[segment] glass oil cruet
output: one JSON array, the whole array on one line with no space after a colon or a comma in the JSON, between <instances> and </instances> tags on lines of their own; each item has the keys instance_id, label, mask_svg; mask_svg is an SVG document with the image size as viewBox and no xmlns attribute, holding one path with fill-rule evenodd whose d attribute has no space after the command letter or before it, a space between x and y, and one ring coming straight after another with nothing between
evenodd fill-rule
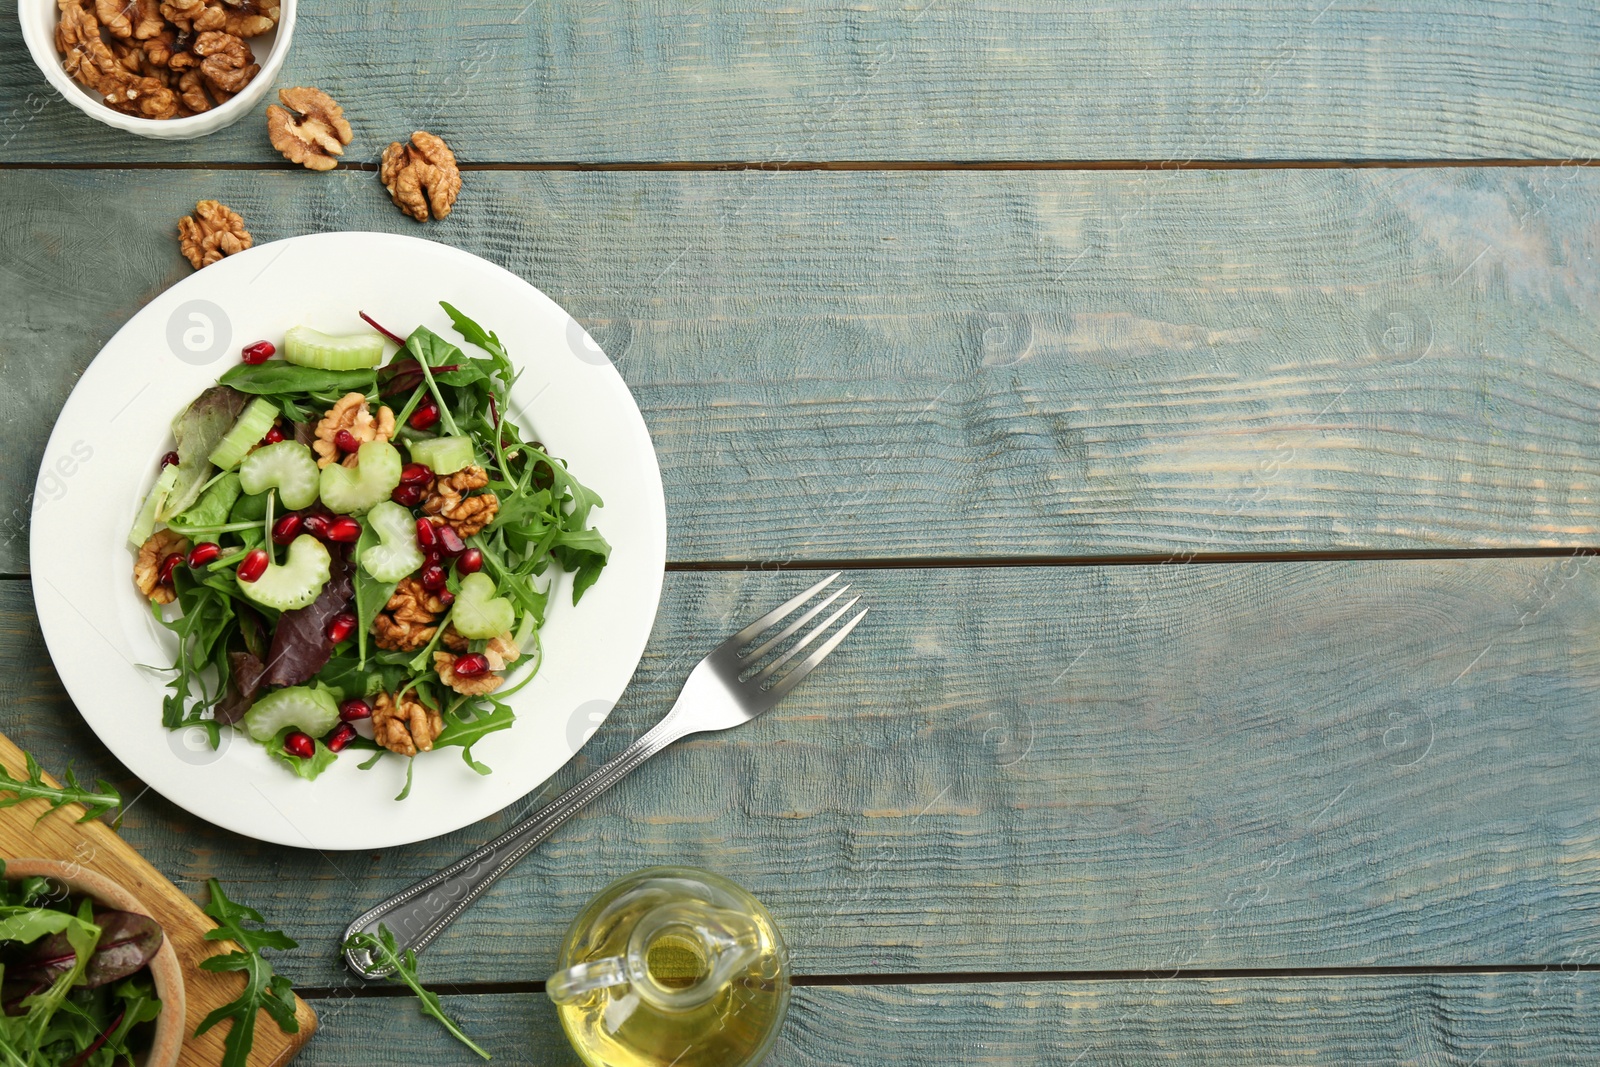
<instances>
[{"instance_id":1,"label":"glass oil cruet","mask_svg":"<svg viewBox=\"0 0 1600 1067\"><path fill-rule=\"evenodd\" d=\"M788 951L768 911L745 890L717 874L685 867L657 867L637 872L612 883L588 904L569 929L547 991L575 1050L589 1067L753 1067L764 1059L778 1033L789 1000Z\"/></svg>"}]
</instances>

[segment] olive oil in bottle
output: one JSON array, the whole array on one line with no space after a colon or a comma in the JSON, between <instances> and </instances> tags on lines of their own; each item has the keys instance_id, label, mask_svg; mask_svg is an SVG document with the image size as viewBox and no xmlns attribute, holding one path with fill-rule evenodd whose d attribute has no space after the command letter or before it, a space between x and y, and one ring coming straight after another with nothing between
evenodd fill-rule
<instances>
[{"instance_id":1,"label":"olive oil in bottle","mask_svg":"<svg viewBox=\"0 0 1600 1067\"><path fill-rule=\"evenodd\" d=\"M546 985L568 1037L585 1064L597 1067L753 1067L764 1059L778 1032L789 1001L788 952L766 908L737 885L709 872L679 867L657 867L629 875L603 890L574 921L563 944L558 970Z\"/></svg>"}]
</instances>

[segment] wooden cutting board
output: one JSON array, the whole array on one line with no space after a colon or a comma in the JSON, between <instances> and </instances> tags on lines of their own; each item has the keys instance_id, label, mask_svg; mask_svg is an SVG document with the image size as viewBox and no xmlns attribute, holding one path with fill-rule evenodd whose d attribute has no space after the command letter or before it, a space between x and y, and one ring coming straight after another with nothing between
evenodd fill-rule
<instances>
[{"instance_id":1,"label":"wooden cutting board","mask_svg":"<svg viewBox=\"0 0 1600 1067\"><path fill-rule=\"evenodd\" d=\"M71 804L34 822L48 805L39 799L0 811L0 857L7 859L40 858L74 862L99 873L122 885L145 905L145 909L163 928L182 965L187 999L187 1037L179 1062L186 1067L213 1067L222 1060L224 1037L231 1023L221 1023L199 1038L191 1036L198 1024L212 1009L236 999L243 986L238 973L216 974L198 969L204 958L238 948L230 941L206 942L202 935L217 925L190 899L99 820L78 824L83 808ZM296 998L299 1033L286 1035L264 1014L258 1019L249 1063L254 1067L273 1067L290 1061L313 1035L318 1019L311 1006ZM25 760L20 750L0 734L0 761L13 776L25 777Z\"/></svg>"}]
</instances>

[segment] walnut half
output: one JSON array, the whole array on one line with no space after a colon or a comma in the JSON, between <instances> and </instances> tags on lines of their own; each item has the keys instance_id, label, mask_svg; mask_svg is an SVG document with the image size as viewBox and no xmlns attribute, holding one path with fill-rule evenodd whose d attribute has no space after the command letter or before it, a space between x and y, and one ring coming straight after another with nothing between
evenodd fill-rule
<instances>
[{"instance_id":1,"label":"walnut half","mask_svg":"<svg viewBox=\"0 0 1600 1067\"><path fill-rule=\"evenodd\" d=\"M423 503L423 511L434 519L435 524L449 523L463 539L479 533L492 521L498 512L499 500L493 492L485 492L469 495L470 491L484 488L490 479L482 468L469 465L449 475L438 477L428 497Z\"/></svg>"},{"instance_id":2,"label":"walnut half","mask_svg":"<svg viewBox=\"0 0 1600 1067\"><path fill-rule=\"evenodd\" d=\"M380 405L376 418L369 410L364 393L353 391L342 396L317 424L312 446L318 457L319 469L338 461L345 467L356 467L358 456L354 453L343 454L343 460L335 439L341 431L348 431L359 444L374 441L389 441L395 433L395 415L389 407Z\"/></svg>"},{"instance_id":3,"label":"walnut half","mask_svg":"<svg viewBox=\"0 0 1600 1067\"><path fill-rule=\"evenodd\" d=\"M372 723L375 741L388 750L407 757L415 756L417 752L431 750L434 741L443 730L442 715L438 710L425 705L413 694L407 693L397 702L386 692L379 692L373 700Z\"/></svg>"},{"instance_id":4,"label":"walnut half","mask_svg":"<svg viewBox=\"0 0 1600 1067\"><path fill-rule=\"evenodd\" d=\"M425 131L415 131L408 145L393 141L384 152L380 161L379 176L396 206L420 222L427 222L431 211L433 219L442 219L449 215L461 187L461 177L454 154L440 138Z\"/></svg>"},{"instance_id":5,"label":"walnut half","mask_svg":"<svg viewBox=\"0 0 1600 1067\"><path fill-rule=\"evenodd\" d=\"M180 219L178 226L180 249L196 270L209 265L224 257L250 248L253 240L238 214L216 200L204 200L197 203L194 214Z\"/></svg>"},{"instance_id":6,"label":"walnut half","mask_svg":"<svg viewBox=\"0 0 1600 1067\"><path fill-rule=\"evenodd\" d=\"M400 581L384 608L374 618L372 629L375 644L382 649L405 651L414 651L423 647L432 639L437 628L437 621L447 608L446 603L437 595L426 590L416 577L406 577Z\"/></svg>"},{"instance_id":7,"label":"walnut half","mask_svg":"<svg viewBox=\"0 0 1600 1067\"><path fill-rule=\"evenodd\" d=\"M313 87L295 87L280 90L278 95L283 107L274 105L267 108L267 122L270 142L289 160L316 171L333 170L345 146L352 141L353 131L343 116L342 108L321 90Z\"/></svg>"},{"instance_id":8,"label":"walnut half","mask_svg":"<svg viewBox=\"0 0 1600 1067\"><path fill-rule=\"evenodd\" d=\"M171 583L161 581L162 566L170 555L186 553L191 543L185 538L170 530L164 529L152 533L141 546L134 567L134 580L141 593L157 604L169 604L175 599L175 591Z\"/></svg>"},{"instance_id":9,"label":"walnut half","mask_svg":"<svg viewBox=\"0 0 1600 1067\"><path fill-rule=\"evenodd\" d=\"M433 655L435 669L442 683L461 695L478 696L494 691L504 682L504 676L488 671L472 677L463 677L457 674L454 669L459 654L449 652L435 651Z\"/></svg>"}]
</instances>

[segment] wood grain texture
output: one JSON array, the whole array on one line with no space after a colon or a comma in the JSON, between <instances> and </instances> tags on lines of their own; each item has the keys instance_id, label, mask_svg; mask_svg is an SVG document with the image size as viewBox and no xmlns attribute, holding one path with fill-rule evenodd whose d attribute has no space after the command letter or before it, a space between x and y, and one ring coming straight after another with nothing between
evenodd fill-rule
<instances>
[{"instance_id":1,"label":"wood grain texture","mask_svg":"<svg viewBox=\"0 0 1600 1067\"><path fill-rule=\"evenodd\" d=\"M626 376L652 430L666 480L670 559L733 560L1482 547L1594 544L1600 520L1600 281L1585 265L1600 252L1600 170L1285 171L1160 174L472 174L453 217L425 230L397 213L369 174L180 173L152 185L136 171L0 173L12 210L0 214L0 468L10 505L0 569L26 569L27 492L51 425L82 367L140 304L188 274L170 230L185 206L213 194L243 212L259 241L331 229L394 229L462 245L529 278L589 325ZM118 234L109 260L100 234Z\"/></svg>"},{"instance_id":2,"label":"wood grain texture","mask_svg":"<svg viewBox=\"0 0 1600 1067\"><path fill-rule=\"evenodd\" d=\"M776 7L753 0L655 5L569 0L474 0L446 5L334 0L306 5L280 85L319 84L341 101L358 132L351 159L374 159L385 143L420 127L436 131L471 161L989 159L1590 158L1600 149L1600 128L1593 102L1600 90L1600 30L1585 3L1512 0L1448 8L1425 0L1359 6L1316 0L1241 0L1231 4L975 2L865 0ZM163 144L116 133L54 98L23 47L14 19L0 25L0 160L276 161L258 114L203 141Z\"/></svg>"},{"instance_id":3,"label":"wood grain texture","mask_svg":"<svg viewBox=\"0 0 1600 1067\"><path fill-rule=\"evenodd\" d=\"M667 485L671 558L691 561L1595 545L1600 519L1600 281L1588 265L1600 251L1600 169L959 174L472 174L451 219L423 229L394 210L371 174L207 173L13 171L0 175L9 210L0 214L0 462L9 508L0 569L25 569L26 495L51 424L82 366L141 303L191 273L174 246L173 219L204 195L242 210L258 241L337 228L416 233L475 251L533 281L588 324L633 388L653 433Z\"/></svg>"},{"instance_id":4,"label":"wood grain texture","mask_svg":"<svg viewBox=\"0 0 1600 1067\"><path fill-rule=\"evenodd\" d=\"M211 1011L236 999L242 987L241 975L206 972L198 966L204 959L239 948L233 941L206 941L203 936L218 925L102 821L78 822L85 809L71 804L51 814L45 801L34 800L0 811L0 859L52 860L83 868L110 880L138 900L144 912L159 923L181 966L186 997L183 1046L178 1063L184 1067L203 1067L220 1061L230 1023L222 1024L195 1038L194 1031ZM304 1001L296 998L297 1034L286 1034L263 1015L247 1061L253 1067L278 1067L292 1059L318 1029L317 1013ZM14 778L26 778L23 754L6 738L0 734L0 763ZM60 784L47 774L49 784Z\"/></svg>"},{"instance_id":5,"label":"wood grain texture","mask_svg":"<svg viewBox=\"0 0 1600 1067\"><path fill-rule=\"evenodd\" d=\"M887 985L796 989L785 1027L768 1062L769 1066L893 1064L911 1066L1042 1064L1081 1067L1183 1063L1234 1067L1396 1065L1564 1065L1590 1062L1600 1034L1591 1006L1600 989L1595 973L1545 973L1339 978L1283 978L903 986ZM385 1033L385 1052L396 1061L467 1065L477 1060L405 999L341 999L318 1002L328 1025L299 1061L307 1067L371 1064L371 1034ZM444 1009L492 1053L534 1067L576 1064L550 1003L540 994L444 996Z\"/></svg>"},{"instance_id":6,"label":"wood grain texture","mask_svg":"<svg viewBox=\"0 0 1600 1067\"><path fill-rule=\"evenodd\" d=\"M750 887L786 929L801 974L1548 964L1591 961L1600 945L1600 811L1593 784L1600 723L1591 710L1600 675L1600 585L1585 558L854 572L850 578L875 611L838 654L782 706L739 731L684 741L589 807L466 914L428 955L436 982L535 980L551 966L564 925L605 882L641 866L674 861L711 867ZM257 844L207 826L149 793L129 813L123 835L181 887L215 874L303 940L284 965L302 983L339 985L331 943L353 915L497 834L535 799L451 836L405 848L325 855ZM655 635L623 704L545 795L619 750L665 712L695 657L808 579L804 575L669 573ZM17 684L0 693L0 728L47 764L121 777L64 698L39 643L25 582L0 582L1 664ZM374 770L373 803L391 804L401 769ZM589 724L578 709L549 708L581 736ZM506 774L487 741L476 755Z\"/></svg>"}]
</instances>

